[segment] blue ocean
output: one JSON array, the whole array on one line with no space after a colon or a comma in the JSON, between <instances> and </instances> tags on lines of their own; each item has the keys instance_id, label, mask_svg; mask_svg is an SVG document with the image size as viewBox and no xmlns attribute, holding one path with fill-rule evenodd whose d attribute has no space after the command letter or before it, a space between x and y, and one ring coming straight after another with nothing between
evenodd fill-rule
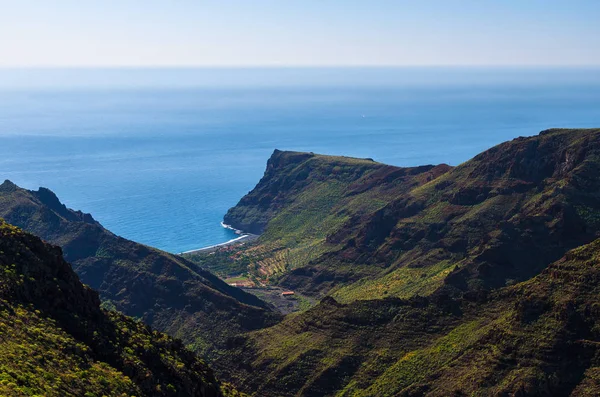
<instances>
[{"instance_id":1,"label":"blue ocean","mask_svg":"<svg viewBox=\"0 0 600 397\"><path fill-rule=\"evenodd\" d=\"M553 127L600 127L600 69L417 69L212 69L0 70L0 177L32 190L42 186L52 189L67 206L90 213L108 229L121 236L172 252L180 252L224 242L236 236L219 225L226 211L257 183L274 148L369 158L399 166L445 163L455 165L498 143Z\"/></svg>"}]
</instances>

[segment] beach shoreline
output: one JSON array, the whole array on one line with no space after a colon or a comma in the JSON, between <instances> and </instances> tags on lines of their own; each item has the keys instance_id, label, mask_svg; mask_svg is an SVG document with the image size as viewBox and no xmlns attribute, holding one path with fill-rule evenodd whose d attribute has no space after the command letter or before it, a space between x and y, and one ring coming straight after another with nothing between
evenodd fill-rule
<instances>
[{"instance_id":1,"label":"beach shoreline","mask_svg":"<svg viewBox=\"0 0 600 397\"><path fill-rule=\"evenodd\" d=\"M190 254L203 253L208 253L213 252L221 248L233 245L243 244L244 243L256 241L258 239L259 235L248 233L244 233L243 231L236 229L231 226L221 222L221 226L228 229L232 230L240 236L225 242L209 246L191 250L186 251L178 253L178 255Z\"/></svg>"}]
</instances>

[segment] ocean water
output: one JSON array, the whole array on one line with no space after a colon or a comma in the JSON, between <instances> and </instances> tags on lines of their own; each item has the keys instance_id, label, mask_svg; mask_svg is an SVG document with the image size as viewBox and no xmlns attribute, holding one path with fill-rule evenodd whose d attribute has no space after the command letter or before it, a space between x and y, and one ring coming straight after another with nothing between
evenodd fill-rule
<instances>
[{"instance_id":1,"label":"ocean water","mask_svg":"<svg viewBox=\"0 0 600 397\"><path fill-rule=\"evenodd\" d=\"M225 212L256 184L263 174L267 159L275 148L370 158L398 166L445 163L456 165L496 144L520 136L529 136L552 127L600 127L600 71L595 69L542 70L492 69L283 69L247 70L60 70L0 71L0 178L9 179L25 188L50 187L68 207L88 212L115 234L169 251L180 252L224 242L236 236L219 225Z\"/></svg>"}]
</instances>

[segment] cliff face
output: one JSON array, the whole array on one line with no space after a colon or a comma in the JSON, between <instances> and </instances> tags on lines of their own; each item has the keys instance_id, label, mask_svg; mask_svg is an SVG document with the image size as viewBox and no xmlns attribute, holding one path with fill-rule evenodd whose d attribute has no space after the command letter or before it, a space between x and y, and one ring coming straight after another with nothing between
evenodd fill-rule
<instances>
[{"instance_id":1,"label":"cliff face","mask_svg":"<svg viewBox=\"0 0 600 397\"><path fill-rule=\"evenodd\" d=\"M346 222L353 223L381 208L400 195L427 183L449 171L451 167L446 165L403 168L384 165L371 160L303 153L275 151L269 160L265 174L254 190L244 197L237 206L229 210L225 218L225 222L244 230L263 232L258 245L251 255L250 260L253 266L250 270L255 277L263 279L282 277L289 279L289 274L297 269L299 275L313 272L305 266L328 254L341 248L337 242L331 243L330 238L340 232ZM324 283L313 283L311 287L303 289L305 293L319 295L329 290L334 283L355 281L366 275L371 275L374 269L354 262L348 271L319 275ZM290 280L285 286L298 286ZM232 264L232 268L239 268Z\"/></svg>"},{"instance_id":2,"label":"cliff face","mask_svg":"<svg viewBox=\"0 0 600 397\"><path fill-rule=\"evenodd\" d=\"M291 152L275 150L267 163L265 174L254 189L240 200L238 204L227 212L224 218L224 222L238 229L257 234L263 233L270 221L288 208L302 199L302 195L308 191L341 184L350 185L368 175L377 173L388 175L397 172L399 168L384 165L369 159L361 159L337 156L326 156L309 153Z\"/></svg>"},{"instance_id":3,"label":"cliff face","mask_svg":"<svg viewBox=\"0 0 600 397\"><path fill-rule=\"evenodd\" d=\"M7 181L0 186L0 217L62 248L66 258L84 283L99 291L100 296L107 306L141 319L146 323L171 335L179 337L209 358L225 346L228 336L274 324L279 318L261 300L236 288L231 287L209 272L180 257L118 237L105 229L89 215L67 209L50 190L42 188L37 191L27 191Z\"/></svg>"},{"instance_id":4,"label":"cliff face","mask_svg":"<svg viewBox=\"0 0 600 397\"><path fill-rule=\"evenodd\" d=\"M178 341L174 340L122 315L101 310L98 294L82 284L63 257L60 248L43 243L40 239L0 220L0 395L45 395L49 396L94 395L183 396L215 397L223 395L211 370Z\"/></svg>"},{"instance_id":5,"label":"cliff face","mask_svg":"<svg viewBox=\"0 0 600 397\"><path fill-rule=\"evenodd\" d=\"M282 152L276 149L268 161L264 176L250 193L243 197L237 205L226 213L223 222L237 229L256 234L261 234L267 224L272 218L276 212L288 203L291 196L311 182L307 180L309 170L298 170L298 166L310 159L315 158L314 154L308 153Z\"/></svg>"}]
</instances>

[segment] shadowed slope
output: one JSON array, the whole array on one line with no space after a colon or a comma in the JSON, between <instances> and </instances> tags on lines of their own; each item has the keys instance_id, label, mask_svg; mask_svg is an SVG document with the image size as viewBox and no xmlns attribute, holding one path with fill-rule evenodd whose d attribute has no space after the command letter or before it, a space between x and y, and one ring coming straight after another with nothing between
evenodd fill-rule
<instances>
[{"instance_id":1,"label":"shadowed slope","mask_svg":"<svg viewBox=\"0 0 600 397\"><path fill-rule=\"evenodd\" d=\"M476 293L531 278L568 250L598 238L600 201L600 130L548 130L537 136L517 139L497 146L454 168L446 166L409 168L390 167L370 161L290 152L275 152L269 162L265 175L254 190L229 211L226 220L236 226L259 225L265 230L256 248L242 250L240 257L246 255L259 271L269 276L269 267L275 269L269 280L302 293L319 297L329 293L342 302L391 296L404 297L429 294L444 285L458 293Z\"/></svg>"},{"instance_id":2,"label":"shadowed slope","mask_svg":"<svg viewBox=\"0 0 600 397\"><path fill-rule=\"evenodd\" d=\"M600 316L597 311L600 222L600 130L549 130L531 138L520 138L497 146L460 165L418 184L403 183L390 200L373 211L357 212L327 234L320 254L301 265L285 271L278 283L306 293L331 294L310 310L290 316L276 326L236 338L233 351L220 366L229 367L236 383L260 395L295 396L320 396L473 395L594 395L598 388L598 325ZM265 228L263 244L273 238L271 225L302 197L303 191L296 192L288 207L278 209ZM384 191L390 181L380 182L374 189ZM335 194L335 203L343 203L347 195ZM306 208L312 209L310 200L301 201Z\"/></svg>"},{"instance_id":3,"label":"shadowed slope","mask_svg":"<svg viewBox=\"0 0 600 397\"><path fill-rule=\"evenodd\" d=\"M224 345L227 337L246 330L258 329L276 322L279 317L268 309L258 298L226 284L215 276L183 258L118 237L105 229L89 215L67 209L50 190L41 188L37 191L27 191L6 180L0 187L0 217L63 248L66 259L70 261L83 282L98 290L105 304L131 316L141 318L145 323L182 339L194 348L210 357L217 353Z\"/></svg>"},{"instance_id":4,"label":"shadowed slope","mask_svg":"<svg viewBox=\"0 0 600 397\"><path fill-rule=\"evenodd\" d=\"M265 174L253 191L243 198L237 206L229 210L225 217L225 222L243 230L248 229L257 232L264 232L256 246L249 250L243 249L240 258L253 264L248 270L253 276L272 282L284 277L283 284L295 288L299 286L286 275L291 274L303 275L313 270L308 265L338 249L327 241L329 236L340 232L348 223L381 209L399 195L424 184L447 172L451 167L446 165L403 168L389 166L366 159L318 155L310 153L282 152L276 150L269 160ZM360 263L353 263L351 268L332 268L316 276L319 280L303 290L308 294L321 295L338 283L348 283L373 274L380 270ZM240 271L236 263L230 263L230 269Z\"/></svg>"},{"instance_id":5,"label":"shadowed slope","mask_svg":"<svg viewBox=\"0 0 600 397\"><path fill-rule=\"evenodd\" d=\"M339 234L330 236L330 241L344 245L331 259L377 265L384 269L379 280L339 290L334 295L346 301L356 298L383 297L382 292L403 296L430 291L443 282L459 291L478 291L496 288L532 277L572 248L591 241L600 235L600 178L600 130L550 130L530 138L521 138L496 146L425 185L401 196L377 212L343 228ZM432 269L440 269L439 275L432 276Z\"/></svg>"},{"instance_id":6,"label":"shadowed slope","mask_svg":"<svg viewBox=\"0 0 600 397\"><path fill-rule=\"evenodd\" d=\"M223 395L210 369L178 341L120 314L101 310L100 301L96 292L81 284L69 265L62 257L60 249L42 242L37 238L0 220L0 395L88 396L95 395L182 396L215 397Z\"/></svg>"},{"instance_id":7,"label":"shadowed slope","mask_svg":"<svg viewBox=\"0 0 600 397\"><path fill-rule=\"evenodd\" d=\"M531 280L498 290L485 299L474 302L437 293L427 298L369 300L343 305L328 297L315 307L301 314L290 316L276 326L238 338L229 358L230 372L237 374L236 383L258 395L291 396L396 396L511 395L531 396L540 395L595 395L600 385L599 357L600 333L600 239L572 251Z\"/></svg>"}]
</instances>

